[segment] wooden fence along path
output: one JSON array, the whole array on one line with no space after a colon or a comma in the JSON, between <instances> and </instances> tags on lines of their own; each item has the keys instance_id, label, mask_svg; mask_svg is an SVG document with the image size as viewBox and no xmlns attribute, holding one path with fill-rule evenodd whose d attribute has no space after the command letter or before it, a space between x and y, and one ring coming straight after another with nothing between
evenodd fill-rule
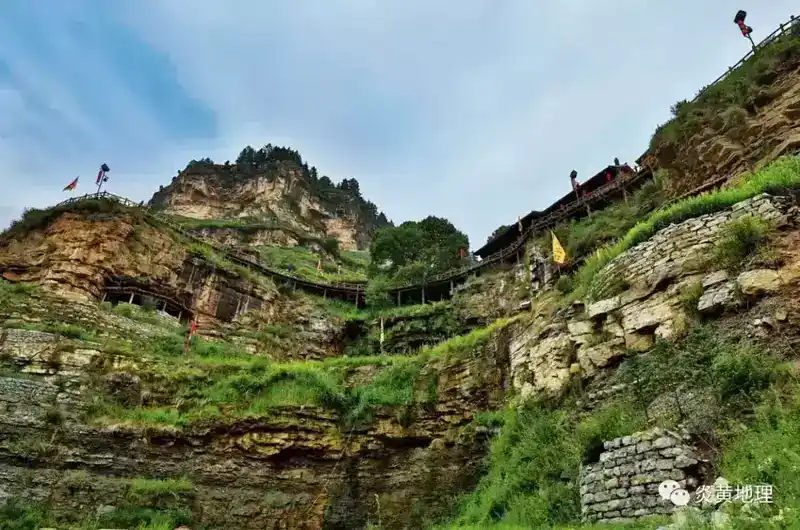
<instances>
[{"instance_id":1,"label":"wooden fence along path","mask_svg":"<svg viewBox=\"0 0 800 530\"><path fill-rule=\"evenodd\" d=\"M704 92L724 79L734 71L740 67L758 51L782 36L791 31L800 19L792 15L787 23L781 25L774 31L757 44L755 51L752 49L737 62L716 79L701 89L698 93L690 102L696 101Z\"/></svg>"},{"instance_id":2,"label":"wooden fence along path","mask_svg":"<svg viewBox=\"0 0 800 530\"><path fill-rule=\"evenodd\" d=\"M331 283L322 281L303 279L257 262L251 257L191 233L164 215L153 212L148 206L107 192L102 192L71 198L60 203L55 207L62 207L79 202L102 198L109 199L128 207L140 209L156 221L169 226L191 240L209 246L233 262L259 271L265 274L294 284L299 287L348 296L354 296L357 304L360 296L364 294L366 282L341 282ZM553 211L534 222L519 238L507 247L489 256L481 261L427 278L424 283L411 283L391 289L390 293L394 295L402 291L421 290L432 283L455 282L494 264L516 256L531 235L541 230L553 227L559 222L572 217L577 211L585 207L585 201L575 201L561 209ZM800 20L792 15L788 23L782 25L757 44L755 52L751 50L719 77L699 91L692 101L696 101L704 92L724 79L741 66L758 51L795 28ZM645 175L647 171L641 170L630 174L621 174L618 178L596 190L589 196L584 199L590 203L602 199L635 182ZM710 188L708 184L684 196L695 195Z\"/></svg>"},{"instance_id":3,"label":"wooden fence along path","mask_svg":"<svg viewBox=\"0 0 800 530\"><path fill-rule=\"evenodd\" d=\"M157 222L168 226L192 241L208 246L234 263L257 270L264 274L293 284L301 288L305 287L320 291L348 296L354 296L356 300L365 293L366 282L338 282L334 283L300 278L283 271L267 266L240 252L220 245L214 241L191 233L165 215L154 212L144 203L136 203L126 198L107 192L101 192L68 199L57 204L54 208L69 206L79 202L103 199L110 200L127 207L138 209ZM540 230L553 226L559 222L570 217L585 206L584 202L575 201L562 209L551 212L535 222L512 244L480 261L466 266L429 277L424 283L411 283L393 288L389 292L394 295L401 291L419 290L430 284L461 280L468 276L492 265L516 256L531 235ZM596 190L583 200L591 201L600 200L643 177L642 171L629 174L622 174L616 179Z\"/></svg>"}]
</instances>

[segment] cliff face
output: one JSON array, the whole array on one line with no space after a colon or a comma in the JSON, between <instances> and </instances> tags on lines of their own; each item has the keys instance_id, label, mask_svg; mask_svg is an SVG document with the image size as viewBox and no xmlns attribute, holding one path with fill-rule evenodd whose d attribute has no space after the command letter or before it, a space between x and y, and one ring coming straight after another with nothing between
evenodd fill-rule
<instances>
[{"instance_id":1,"label":"cliff face","mask_svg":"<svg viewBox=\"0 0 800 530\"><path fill-rule=\"evenodd\" d=\"M256 241L263 243L297 244L309 239L336 239L343 250L358 250L367 248L376 229L388 223L386 217L377 211L375 205L361 198L358 188L332 184L327 178L319 179L304 166L292 161L272 161L258 165L221 165L208 162L194 162L154 195L150 202L151 207L169 214L209 221L205 223L193 223L197 228L213 232L218 229L231 228L221 221L235 219L238 226L258 226ZM225 232L222 236L230 241L231 233ZM233 232L234 239L239 237L238 232ZM249 241L244 244L258 244Z\"/></svg>"},{"instance_id":2,"label":"cliff face","mask_svg":"<svg viewBox=\"0 0 800 530\"><path fill-rule=\"evenodd\" d=\"M508 339L502 330L462 355L432 356L421 366L414 393L435 397L400 405L376 406L367 422L346 425L339 406L274 404L267 410L227 411L183 423L145 413L168 405L179 416L208 378L217 377L202 356L160 358L152 349L122 347L128 341L159 341L170 322L141 322L142 313L128 318L86 302L71 303L35 291L24 296L6 296L0 304L0 364L3 370L0 380L0 502L18 498L50 507L67 519L94 513L105 523L119 525L132 509L169 511L208 528L277 529L361 528L380 521L381 528L419 528L425 519L439 516L448 509L449 496L474 485L485 448L485 433L471 425L472 412L498 407L503 396ZM93 328L90 335L75 339L56 332L33 330L62 313ZM365 361L354 374L344 374L348 385L373 386L381 378L382 366ZM251 387L259 372L246 356L217 368L231 374L242 361L250 365L234 380ZM114 404L98 415L98 402L112 400Z\"/></svg>"},{"instance_id":3,"label":"cliff face","mask_svg":"<svg viewBox=\"0 0 800 530\"><path fill-rule=\"evenodd\" d=\"M363 528L378 521L382 528L417 528L448 511L450 497L474 486L485 450L487 429L474 425L473 413L501 407L505 387L509 340L504 327L436 352L400 357L342 357L347 325L343 318L325 310L325 300L277 287L268 279L192 247L198 244L132 210L92 201L74 208L31 216L0 239L0 274L14 284L0 280L0 488L0 504L21 499L45 509L62 522L90 516L104 527L125 528L140 524L152 513L169 514L171 522L214 528ZM187 318L198 317L199 333L188 353L183 350Z\"/></svg>"},{"instance_id":4,"label":"cliff face","mask_svg":"<svg viewBox=\"0 0 800 530\"><path fill-rule=\"evenodd\" d=\"M728 180L744 172L753 170L783 155L797 152L800 147L800 26L796 25L776 43L764 49L716 85L709 88L692 103L680 102L673 108L674 118L656 131L648 153L642 162L652 167L669 170L670 176L668 184L673 196L678 196L717 179Z\"/></svg>"}]
</instances>

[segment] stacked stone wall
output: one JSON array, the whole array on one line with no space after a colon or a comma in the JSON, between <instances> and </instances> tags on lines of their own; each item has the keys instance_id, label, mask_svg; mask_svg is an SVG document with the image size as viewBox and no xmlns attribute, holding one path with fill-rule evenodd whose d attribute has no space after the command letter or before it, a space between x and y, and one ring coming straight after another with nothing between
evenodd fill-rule
<instances>
[{"instance_id":1,"label":"stacked stone wall","mask_svg":"<svg viewBox=\"0 0 800 530\"><path fill-rule=\"evenodd\" d=\"M726 210L693 218L678 224L673 224L658 232L652 237L621 254L609 262L596 276L592 288L593 298L600 299L611 294L614 287L622 282L632 285L650 285L657 278L670 274L673 270L691 268L692 264L700 265L701 258L708 255L719 233L728 222L746 215L753 215L768 221L776 221L783 217L793 199L762 194L738 203Z\"/></svg>"},{"instance_id":2,"label":"stacked stone wall","mask_svg":"<svg viewBox=\"0 0 800 530\"><path fill-rule=\"evenodd\" d=\"M659 485L665 480L675 480L682 489L692 492L704 478L706 471L704 464L686 438L676 433L656 428L651 430L630 435L605 442L599 461L582 467L580 485L582 514L585 521L617 523L653 515L671 513L676 507L671 501L663 499L659 492Z\"/></svg>"}]
</instances>

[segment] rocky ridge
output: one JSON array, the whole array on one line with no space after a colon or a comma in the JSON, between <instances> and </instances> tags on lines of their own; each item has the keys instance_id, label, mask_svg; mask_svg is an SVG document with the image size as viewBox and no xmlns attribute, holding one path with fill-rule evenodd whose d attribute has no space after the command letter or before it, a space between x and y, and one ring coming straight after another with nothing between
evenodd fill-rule
<instances>
[{"instance_id":1,"label":"rocky ridge","mask_svg":"<svg viewBox=\"0 0 800 530\"><path fill-rule=\"evenodd\" d=\"M335 239L342 250L360 250L368 247L374 230L389 223L385 216L377 211L375 205L361 197L357 187L339 189L327 180L315 180L302 162L279 160L260 166L222 165L209 162L195 162L179 173L168 186L160 188L149 203L152 208L161 212L190 219L190 223L210 236L245 246L263 244L280 244L295 245L316 240Z\"/></svg>"}]
</instances>

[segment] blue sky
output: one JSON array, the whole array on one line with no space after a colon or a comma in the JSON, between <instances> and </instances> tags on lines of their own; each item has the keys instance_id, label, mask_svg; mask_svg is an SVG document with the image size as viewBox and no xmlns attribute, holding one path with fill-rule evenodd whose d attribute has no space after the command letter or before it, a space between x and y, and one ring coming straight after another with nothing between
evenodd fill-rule
<instances>
[{"instance_id":1,"label":"blue sky","mask_svg":"<svg viewBox=\"0 0 800 530\"><path fill-rule=\"evenodd\" d=\"M282 144L297 148L308 162L332 178L357 177L363 193L397 222L433 214L446 217L469 234L473 248L479 247L494 228L549 204L569 190L568 174L574 167L582 180L615 158L631 161L644 151L654 128L668 118L670 106L710 82L749 49L732 21L737 8L746 9L756 40L768 34L797 8L788 0L731 7L728 1L564 0L545 2L530 0L311 0L300 2L261 0L64 0L49 2L5 0L0 7L0 227L4 227L26 207L44 207L66 198L62 188L80 174L78 193L90 191L98 166L105 161L112 168L109 191L145 201L193 158L234 159L244 145Z\"/></svg>"}]
</instances>

